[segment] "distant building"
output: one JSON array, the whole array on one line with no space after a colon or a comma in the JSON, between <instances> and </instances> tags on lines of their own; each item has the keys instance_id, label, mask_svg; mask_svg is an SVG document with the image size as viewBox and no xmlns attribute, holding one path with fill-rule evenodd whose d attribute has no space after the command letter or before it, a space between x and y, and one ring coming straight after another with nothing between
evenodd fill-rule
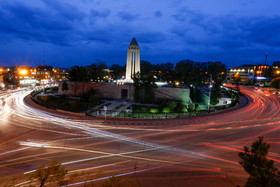
<instances>
[{"instance_id":1,"label":"distant building","mask_svg":"<svg viewBox=\"0 0 280 187\"><path fill-rule=\"evenodd\" d=\"M231 83L235 82L234 81L234 77L239 75L240 79L240 83L247 84L251 82L257 82L265 80L269 80L269 65L257 64L253 64L255 65L244 65L237 67L233 67L227 71L227 81Z\"/></svg>"},{"instance_id":2,"label":"distant building","mask_svg":"<svg viewBox=\"0 0 280 187\"><path fill-rule=\"evenodd\" d=\"M58 83L58 81L62 80L66 80L68 76L68 73L64 70L59 69L61 68L54 68L50 66L39 66L34 68L28 67L23 67L16 66L12 67L4 67L0 68L0 80L0 85L3 79L3 83L9 87L23 86L27 86L41 84L45 84Z\"/></svg>"},{"instance_id":3,"label":"distant building","mask_svg":"<svg viewBox=\"0 0 280 187\"><path fill-rule=\"evenodd\" d=\"M272 67L272 76L273 74L272 78L275 78L280 76L280 61L274 61Z\"/></svg>"}]
</instances>

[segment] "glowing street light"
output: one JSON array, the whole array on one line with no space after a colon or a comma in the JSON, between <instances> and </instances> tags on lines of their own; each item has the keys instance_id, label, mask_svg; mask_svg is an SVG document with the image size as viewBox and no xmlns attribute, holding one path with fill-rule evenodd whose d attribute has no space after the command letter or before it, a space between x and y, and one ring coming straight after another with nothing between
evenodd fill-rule
<instances>
[{"instance_id":1,"label":"glowing street light","mask_svg":"<svg viewBox=\"0 0 280 187\"><path fill-rule=\"evenodd\" d=\"M20 70L19 74L22 75L26 75L27 74L27 70Z\"/></svg>"}]
</instances>

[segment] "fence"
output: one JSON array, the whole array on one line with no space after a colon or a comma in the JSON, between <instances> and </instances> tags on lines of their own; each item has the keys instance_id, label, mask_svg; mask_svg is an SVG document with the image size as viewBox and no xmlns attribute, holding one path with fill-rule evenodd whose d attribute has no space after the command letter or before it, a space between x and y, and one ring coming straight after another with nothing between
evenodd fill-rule
<instances>
[{"instance_id":1,"label":"fence","mask_svg":"<svg viewBox=\"0 0 280 187\"><path fill-rule=\"evenodd\" d=\"M133 118L139 118L156 119L175 118L186 117L195 116L199 115L208 114L208 110L201 110L189 112L184 112L178 113L174 112L164 113L159 113L143 112L139 112L123 111L119 113L120 112L113 112L102 110L88 110L86 113L86 115L91 116L105 116L105 111L107 117L114 117ZM215 107L210 107L210 112L212 112L229 108L237 104L237 102L231 104Z\"/></svg>"}]
</instances>

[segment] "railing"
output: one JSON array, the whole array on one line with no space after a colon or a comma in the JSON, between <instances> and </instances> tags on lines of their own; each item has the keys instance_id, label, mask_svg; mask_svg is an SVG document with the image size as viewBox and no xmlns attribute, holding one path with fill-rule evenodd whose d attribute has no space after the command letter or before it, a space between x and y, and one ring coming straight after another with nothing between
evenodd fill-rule
<instances>
[{"instance_id":1,"label":"railing","mask_svg":"<svg viewBox=\"0 0 280 187\"><path fill-rule=\"evenodd\" d=\"M236 102L231 104L220 106L214 107L210 107L210 111L208 113L208 110L200 110L188 112L183 112L179 113L177 112L161 113L141 112L122 111L122 112L119 113L102 110L88 110L86 113L86 115L91 116L105 116L105 112L107 117L112 117L131 118L138 118L157 119L176 118L187 117L196 116L210 113L212 112L226 109L236 105L238 103Z\"/></svg>"}]
</instances>

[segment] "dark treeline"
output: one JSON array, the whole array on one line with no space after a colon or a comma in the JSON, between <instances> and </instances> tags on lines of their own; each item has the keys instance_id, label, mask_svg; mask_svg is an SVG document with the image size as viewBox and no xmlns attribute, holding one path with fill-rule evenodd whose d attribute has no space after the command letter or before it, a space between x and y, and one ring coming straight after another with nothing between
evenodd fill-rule
<instances>
[{"instance_id":1,"label":"dark treeline","mask_svg":"<svg viewBox=\"0 0 280 187\"><path fill-rule=\"evenodd\" d=\"M212 80L221 79L225 79L226 65L219 62L197 62L190 60L182 60L175 64L169 63L151 64L150 62L141 60L141 76L145 77L153 76L156 81L170 81L172 82L177 81L182 83L198 85L209 80L210 74L212 75ZM71 68L69 76L69 81L93 82L104 81L120 79L124 77L126 68L117 64L112 64L108 71L108 66L103 62L94 63L89 66L75 66Z\"/></svg>"}]
</instances>

